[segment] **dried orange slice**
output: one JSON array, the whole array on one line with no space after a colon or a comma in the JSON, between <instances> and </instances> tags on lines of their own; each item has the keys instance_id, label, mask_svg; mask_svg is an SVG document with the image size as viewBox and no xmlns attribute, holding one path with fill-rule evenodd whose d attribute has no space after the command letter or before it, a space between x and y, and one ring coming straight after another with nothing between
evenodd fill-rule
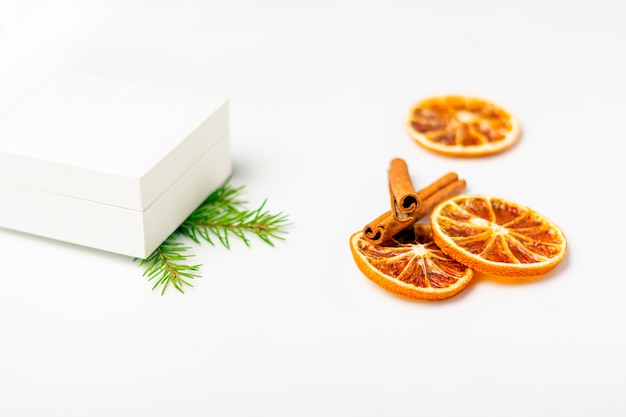
<instances>
[{"instance_id":1,"label":"dried orange slice","mask_svg":"<svg viewBox=\"0 0 626 417\"><path fill-rule=\"evenodd\" d=\"M411 109L406 121L406 128L409 135L418 143L427 149L442 154L450 156L473 157L496 153L507 149L516 142L520 134L520 126L516 119L508 112L501 107L491 102L478 98L463 96L440 96L426 99L415 104Z\"/></svg>"},{"instance_id":2,"label":"dried orange slice","mask_svg":"<svg viewBox=\"0 0 626 417\"><path fill-rule=\"evenodd\" d=\"M473 271L443 253L432 241L431 227L426 224L417 224L412 227L399 233L392 239L382 244L374 244L366 240L363 236L363 231L359 231L353 234L350 239L350 247L355 261L359 269L372 281L390 292L407 298L421 300L439 300L451 297L458 293L466 287L472 279Z\"/></svg>"},{"instance_id":3,"label":"dried orange slice","mask_svg":"<svg viewBox=\"0 0 626 417\"><path fill-rule=\"evenodd\" d=\"M481 272L497 276L519 277L541 275L551 270L564 258L567 248L567 242L561 229L549 219L527 207L500 198L475 195L458 195L443 202L434 208L430 217L434 242L447 254L461 263Z\"/></svg>"}]
</instances>

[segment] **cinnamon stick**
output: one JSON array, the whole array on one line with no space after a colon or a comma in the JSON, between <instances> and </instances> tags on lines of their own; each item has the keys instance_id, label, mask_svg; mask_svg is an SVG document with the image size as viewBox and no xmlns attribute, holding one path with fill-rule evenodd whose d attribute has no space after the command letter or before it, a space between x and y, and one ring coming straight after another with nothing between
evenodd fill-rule
<instances>
[{"instance_id":1,"label":"cinnamon stick","mask_svg":"<svg viewBox=\"0 0 626 417\"><path fill-rule=\"evenodd\" d=\"M386 240L391 236L395 235L406 227L410 226L410 224L405 225L403 222L398 222L391 211L389 211L384 213L364 227L364 235L366 239L374 243L380 243Z\"/></svg>"},{"instance_id":2,"label":"cinnamon stick","mask_svg":"<svg viewBox=\"0 0 626 417\"><path fill-rule=\"evenodd\" d=\"M402 159L396 158L391 161L388 173L390 199L392 212L398 221L406 221L410 219L411 215L421 204L422 200L414 188L411 181L406 162Z\"/></svg>"},{"instance_id":3,"label":"cinnamon stick","mask_svg":"<svg viewBox=\"0 0 626 417\"><path fill-rule=\"evenodd\" d=\"M442 188L452 183L458 179L458 175L454 172L450 172L438 179L434 182L422 189L417 193L419 198L423 201L427 199Z\"/></svg>"}]
</instances>

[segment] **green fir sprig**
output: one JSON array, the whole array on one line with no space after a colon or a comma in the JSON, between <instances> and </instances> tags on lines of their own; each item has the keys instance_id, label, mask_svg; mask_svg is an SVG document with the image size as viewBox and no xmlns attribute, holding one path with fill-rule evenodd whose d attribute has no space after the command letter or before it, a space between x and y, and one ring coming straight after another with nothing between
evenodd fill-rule
<instances>
[{"instance_id":1,"label":"green fir sprig","mask_svg":"<svg viewBox=\"0 0 626 417\"><path fill-rule=\"evenodd\" d=\"M284 240L281 234L285 232L282 227L287 223L288 217L282 213L272 214L265 210L266 200L256 210L249 210L245 208L246 202L239 199L243 191L243 187L235 188L224 186L212 193L181 225L176 231L198 243L202 240L214 245L212 238L217 238L223 246L230 249L229 234L240 238L248 247L251 243L246 234L254 234L270 245L274 246L272 239Z\"/></svg>"},{"instance_id":2,"label":"green fir sprig","mask_svg":"<svg viewBox=\"0 0 626 417\"><path fill-rule=\"evenodd\" d=\"M180 292L184 293L183 286L193 287L189 280L200 277L199 271L201 264L188 264L189 258L195 255L187 253L191 248L185 245L181 242L176 241L176 236L172 234L153 252L145 259L141 259L139 265L146 267L143 275L147 277L149 281L156 281L152 289L160 288L163 295L170 284Z\"/></svg>"},{"instance_id":3,"label":"green fir sprig","mask_svg":"<svg viewBox=\"0 0 626 417\"><path fill-rule=\"evenodd\" d=\"M153 290L160 288L163 295L170 285L184 294L184 287L193 287L190 280L201 277L199 272L202 265L189 262L194 255L188 252L192 249L176 239L183 236L198 244L204 241L215 246L215 240L230 250L230 237L233 236L243 241L246 246L250 246L250 235L255 235L270 246L275 246L274 240L284 240L289 217L281 212L272 214L265 209L267 199L256 209L251 210L246 207L247 201L241 199L245 187L232 187L229 179L207 197L173 233L152 253L145 259L139 259L139 265L145 267L144 275L150 281L155 280Z\"/></svg>"}]
</instances>

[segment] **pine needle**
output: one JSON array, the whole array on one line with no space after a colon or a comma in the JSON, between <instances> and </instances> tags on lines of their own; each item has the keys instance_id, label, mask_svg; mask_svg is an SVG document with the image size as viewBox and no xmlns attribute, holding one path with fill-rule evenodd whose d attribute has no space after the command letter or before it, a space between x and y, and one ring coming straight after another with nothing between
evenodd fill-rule
<instances>
[{"instance_id":1,"label":"pine needle","mask_svg":"<svg viewBox=\"0 0 626 417\"><path fill-rule=\"evenodd\" d=\"M253 234L272 247L275 240L284 240L285 229L288 225L288 216L281 212L273 214L265 209L267 199L257 209L251 210L246 208L247 201L241 200L244 187L235 188L230 186L230 177L226 182L207 197L199 206L149 257L140 261L139 265L147 267L143 274L150 281L155 280L153 290L160 287L162 295L170 285L183 294L185 286L193 287L189 280L201 277L199 270L202 265L189 263L189 259L195 255L189 253L191 248L176 240L180 236L184 236L199 244L203 241L215 246L214 238L225 247L230 250L230 237L233 236L240 239L248 247L251 243L249 236Z\"/></svg>"}]
</instances>

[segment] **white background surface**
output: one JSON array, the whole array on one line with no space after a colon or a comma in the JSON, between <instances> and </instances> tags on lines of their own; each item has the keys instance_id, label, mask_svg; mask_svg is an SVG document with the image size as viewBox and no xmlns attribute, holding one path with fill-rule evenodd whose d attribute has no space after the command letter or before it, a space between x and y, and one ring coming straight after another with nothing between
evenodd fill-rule
<instances>
[{"instance_id":1,"label":"white background surface","mask_svg":"<svg viewBox=\"0 0 626 417\"><path fill-rule=\"evenodd\" d=\"M505 2L485 1L225 1L95 2L3 0L0 4L0 112L59 68L72 65L177 87L231 97L234 185L246 185L246 199L255 207L267 197L269 210L287 212L293 223L285 242L272 248L255 239L250 249L236 242L231 250L205 245L195 249L204 276L187 294L153 292L131 259L0 229L0 416L369 416L414 415L437 416L621 416L626 414L625 302L623 192L624 97L626 93L626 14L620 1ZM480 277L458 296L440 303L409 302L389 294L368 281L353 264L347 237L387 209L386 171L391 157L405 158L417 189L451 170L468 181L467 192L497 195L529 206L559 223L569 240L568 258L541 280L513 286ZM518 117L524 129L519 144L507 152L487 159L461 160L434 155L412 143L401 126L407 109L416 99L443 93L477 94L502 104Z\"/></svg>"}]
</instances>

